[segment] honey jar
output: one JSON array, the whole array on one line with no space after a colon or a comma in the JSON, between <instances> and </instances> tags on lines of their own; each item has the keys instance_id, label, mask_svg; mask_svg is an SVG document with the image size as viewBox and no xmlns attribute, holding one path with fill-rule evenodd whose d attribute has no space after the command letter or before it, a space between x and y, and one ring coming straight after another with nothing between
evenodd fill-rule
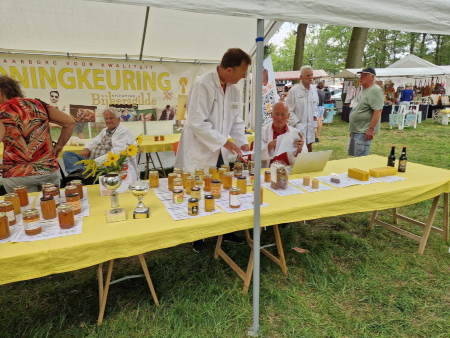
<instances>
[{"instance_id":1,"label":"honey jar","mask_svg":"<svg viewBox=\"0 0 450 338\"><path fill-rule=\"evenodd\" d=\"M9 225L11 226L16 224L16 220L13 203L10 201L4 201L0 202L0 212L4 212L6 215L8 219Z\"/></svg>"},{"instance_id":2,"label":"honey jar","mask_svg":"<svg viewBox=\"0 0 450 338\"><path fill-rule=\"evenodd\" d=\"M233 170L234 172L234 176L237 177L241 177L242 175L243 167L243 163L241 162L236 162L235 161Z\"/></svg>"},{"instance_id":3,"label":"honey jar","mask_svg":"<svg viewBox=\"0 0 450 338\"><path fill-rule=\"evenodd\" d=\"M48 187L44 189L42 193L44 198L45 197L47 196L51 196L53 197L55 201L55 205L58 206L60 203L59 190L57 187L53 186L54 187ZM67 194L67 186L66 188L66 196ZM73 186L75 189L77 189L77 187Z\"/></svg>"},{"instance_id":4,"label":"honey jar","mask_svg":"<svg viewBox=\"0 0 450 338\"><path fill-rule=\"evenodd\" d=\"M260 205L264 204L263 203L263 187L260 187ZM252 192L253 196L252 202L254 205L255 198L254 189L254 185L252 188Z\"/></svg>"},{"instance_id":5,"label":"honey jar","mask_svg":"<svg viewBox=\"0 0 450 338\"><path fill-rule=\"evenodd\" d=\"M191 197L194 198L198 198L196 199L201 200L201 191L199 187L194 186L194 187L191 188Z\"/></svg>"},{"instance_id":6,"label":"honey jar","mask_svg":"<svg viewBox=\"0 0 450 338\"><path fill-rule=\"evenodd\" d=\"M83 188L82 181L80 180L72 180L69 184L77 187L78 193L80 200L83 199L84 195L83 192Z\"/></svg>"},{"instance_id":7,"label":"honey jar","mask_svg":"<svg viewBox=\"0 0 450 338\"><path fill-rule=\"evenodd\" d=\"M255 176L254 177L254 172L249 172L250 183L253 184L254 184Z\"/></svg>"},{"instance_id":8,"label":"honey jar","mask_svg":"<svg viewBox=\"0 0 450 338\"><path fill-rule=\"evenodd\" d=\"M204 169L196 169L195 172L195 182L197 186L203 186Z\"/></svg>"},{"instance_id":9,"label":"honey jar","mask_svg":"<svg viewBox=\"0 0 450 338\"><path fill-rule=\"evenodd\" d=\"M174 173L169 173L168 176L168 189L169 191L173 191L174 187L173 186L173 180L178 176Z\"/></svg>"},{"instance_id":10,"label":"honey jar","mask_svg":"<svg viewBox=\"0 0 450 338\"><path fill-rule=\"evenodd\" d=\"M237 187L233 187L230 189L229 198L229 207L232 208L239 208L241 205L241 193L239 188Z\"/></svg>"},{"instance_id":11,"label":"honey jar","mask_svg":"<svg viewBox=\"0 0 450 338\"><path fill-rule=\"evenodd\" d=\"M159 186L159 172L157 171L150 171L149 175L150 187L153 188L158 188Z\"/></svg>"},{"instance_id":12,"label":"honey jar","mask_svg":"<svg viewBox=\"0 0 450 338\"><path fill-rule=\"evenodd\" d=\"M67 192L66 193L66 203L71 205L72 206L73 214L76 215L81 213L81 204L79 195L77 190L73 189L71 189Z\"/></svg>"},{"instance_id":13,"label":"honey jar","mask_svg":"<svg viewBox=\"0 0 450 338\"><path fill-rule=\"evenodd\" d=\"M205 195L204 200L205 213L206 212L211 212L215 211L214 196L210 195Z\"/></svg>"},{"instance_id":14,"label":"honey jar","mask_svg":"<svg viewBox=\"0 0 450 338\"><path fill-rule=\"evenodd\" d=\"M264 176L264 182L269 183L270 183L271 179L271 172L269 171L265 171Z\"/></svg>"},{"instance_id":15,"label":"honey jar","mask_svg":"<svg viewBox=\"0 0 450 338\"><path fill-rule=\"evenodd\" d=\"M219 168L218 171L218 178L222 183L223 181L223 176L226 171L226 168Z\"/></svg>"},{"instance_id":16,"label":"honey jar","mask_svg":"<svg viewBox=\"0 0 450 338\"><path fill-rule=\"evenodd\" d=\"M223 189L228 190L232 187L232 183L233 173L231 172L225 172L223 175Z\"/></svg>"},{"instance_id":17,"label":"honey jar","mask_svg":"<svg viewBox=\"0 0 450 338\"><path fill-rule=\"evenodd\" d=\"M180 177L181 178L182 173L182 169L178 168L174 168L173 173L174 173L178 176L176 177Z\"/></svg>"},{"instance_id":18,"label":"honey jar","mask_svg":"<svg viewBox=\"0 0 450 338\"><path fill-rule=\"evenodd\" d=\"M228 165L223 164L222 166L221 164L221 168L225 168L226 169L225 172L230 172L230 166Z\"/></svg>"},{"instance_id":19,"label":"honey jar","mask_svg":"<svg viewBox=\"0 0 450 338\"><path fill-rule=\"evenodd\" d=\"M17 194L15 193L11 193L9 194L5 194L4 196L4 200L6 201L10 201L13 203L14 211L15 215L19 215L21 212L20 200Z\"/></svg>"},{"instance_id":20,"label":"honey jar","mask_svg":"<svg viewBox=\"0 0 450 338\"><path fill-rule=\"evenodd\" d=\"M306 186L310 186L311 182L310 176L306 175L303 178L303 185Z\"/></svg>"},{"instance_id":21,"label":"honey jar","mask_svg":"<svg viewBox=\"0 0 450 338\"><path fill-rule=\"evenodd\" d=\"M221 181L219 180L214 180L214 178L211 182L211 195L213 195L215 199L220 199L221 197Z\"/></svg>"},{"instance_id":22,"label":"honey jar","mask_svg":"<svg viewBox=\"0 0 450 338\"><path fill-rule=\"evenodd\" d=\"M242 176L237 178L237 188L239 188L242 195L247 193L247 181L245 176Z\"/></svg>"},{"instance_id":23,"label":"honey jar","mask_svg":"<svg viewBox=\"0 0 450 338\"><path fill-rule=\"evenodd\" d=\"M209 169L209 174L212 175L212 179L214 180L218 179L218 174L217 167L215 166L210 166Z\"/></svg>"},{"instance_id":24,"label":"honey jar","mask_svg":"<svg viewBox=\"0 0 450 338\"><path fill-rule=\"evenodd\" d=\"M165 140L165 136L164 135L160 135L159 139L161 140L159 141L164 141Z\"/></svg>"},{"instance_id":25,"label":"honey jar","mask_svg":"<svg viewBox=\"0 0 450 338\"><path fill-rule=\"evenodd\" d=\"M174 204L182 204L183 202L183 190L181 189L174 189L173 192L172 196L172 200Z\"/></svg>"},{"instance_id":26,"label":"honey jar","mask_svg":"<svg viewBox=\"0 0 450 338\"><path fill-rule=\"evenodd\" d=\"M58 189L58 193L60 197L61 195L60 188L58 184L49 183L45 183L43 184L42 185L42 191L47 188L51 187L55 187ZM81 180L77 180L80 181L81 183ZM77 181L76 179L75 181Z\"/></svg>"},{"instance_id":27,"label":"honey jar","mask_svg":"<svg viewBox=\"0 0 450 338\"><path fill-rule=\"evenodd\" d=\"M178 178L178 177L173 180L173 189L175 190L179 189L183 191L183 183L182 178Z\"/></svg>"},{"instance_id":28,"label":"honey jar","mask_svg":"<svg viewBox=\"0 0 450 338\"><path fill-rule=\"evenodd\" d=\"M20 206L23 207L28 205L29 203L27 190L25 186L21 185L22 186L18 186L14 187L14 192L18 195L20 202Z\"/></svg>"},{"instance_id":29,"label":"honey jar","mask_svg":"<svg viewBox=\"0 0 450 338\"><path fill-rule=\"evenodd\" d=\"M190 173L188 172L182 172L181 179L182 177L183 183L183 187L185 190L186 186L186 177L190 176Z\"/></svg>"},{"instance_id":30,"label":"honey jar","mask_svg":"<svg viewBox=\"0 0 450 338\"><path fill-rule=\"evenodd\" d=\"M203 189L205 191L211 191L211 187L212 175L208 174L205 174L203 180L204 180L204 184Z\"/></svg>"},{"instance_id":31,"label":"honey jar","mask_svg":"<svg viewBox=\"0 0 450 338\"><path fill-rule=\"evenodd\" d=\"M194 216L198 215L199 211L199 206L198 199L196 198L190 198L188 201L188 214L192 216Z\"/></svg>"},{"instance_id":32,"label":"honey jar","mask_svg":"<svg viewBox=\"0 0 450 338\"><path fill-rule=\"evenodd\" d=\"M190 195L191 194L191 190L195 185L195 177L193 176L187 176L185 180L185 184L186 194Z\"/></svg>"},{"instance_id":33,"label":"honey jar","mask_svg":"<svg viewBox=\"0 0 450 338\"><path fill-rule=\"evenodd\" d=\"M23 211L23 221L24 229L26 234L31 236L34 235L41 233L42 229L39 211L37 209L33 208L31 209L27 209Z\"/></svg>"},{"instance_id":34,"label":"honey jar","mask_svg":"<svg viewBox=\"0 0 450 338\"><path fill-rule=\"evenodd\" d=\"M57 211L58 215L59 225L61 229L69 229L75 226L74 212L71 204L67 203L62 203L57 207Z\"/></svg>"},{"instance_id":35,"label":"honey jar","mask_svg":"<svg viewBox=\"0 0 450 338\"><path fill-rule=\"evenodd\" d=\"M41 208L42 218L46 220L55 218L57 216L56 213L56 205L53 196L45 196L47 197L43 197L40 199L41 203L40 202Z\"/></svg>"},{"instance_id":36,"label":"honey jar","mask_svg":"<svg viewBox=\"0 0 450 338\"><path fill-rule=\"evenodd\" d=\"M249 172L253 172L254 170L254 161L248 161L247 165Z\"/></svg>"},{"instance_id":37,"label":"honey jar","mask_svg":"<svg viewBox=\"0 0 450 338\"><path fill-rule=\"evenodd\" d=\"M155 135L154 137L154 141L159 141L160 139L159 135Z\"/></svg>"},{"instance_id":38,"label":"honey jar","mask_svg":"<svg viewBox=\"0 0 450 338\"><path fill-rule=\"evenodd\" d=\"M5 212L0 212L0 240L6 239L6 238L10 237L11 233L10 232L10 228L8 218Z\"/></svg>"}]
</instances>

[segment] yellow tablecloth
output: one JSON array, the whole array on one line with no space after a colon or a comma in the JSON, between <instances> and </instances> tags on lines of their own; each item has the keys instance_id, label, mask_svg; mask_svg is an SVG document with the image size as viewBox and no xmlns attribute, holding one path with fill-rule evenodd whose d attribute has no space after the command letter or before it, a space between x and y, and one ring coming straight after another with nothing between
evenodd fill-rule
<instances>
[{"instance_id":1,"label":"yellow tablecloth","mask_svg":"<svg viewBox=\"0 0 450 338\"><path fill-rule=\"evenodd\" d=\"M151 208L151 217L147 219L133 220L132 213L138 200L130 194L120 194L120 205L126 209L128 220L123 222L107 224L104 216L105 210L110 208L109 197L100 197L98 186L89 186L90 217L84 218L82 234L28 243L8 243L0 244L0 284L40 277L51 274L66 272L90 266L112 259L135 255L229 232L251 228L253 224L253 211L249 210L232 214L222 213L190 220L174 221L165 209L163 204L151 191L144 199L144 203ZM339 189L281 197L265 188L264 199L270 206L261 208L261 227L280 223L320 218L365 211L379 210L411 204L431 198L445 192L450 192L450 171L412 163L408 163L407 172L398 174L408 179L393 183L379 183L362 186L355 186ZM350 167L365 169L384 166L386 161L385 157L371 156L334 161L330 161L323 172L309 173L313 177L326 175L332 172L343 173ZM295 175L290 178L299 178L304 175Z\"/></svg>"}]
</instances>

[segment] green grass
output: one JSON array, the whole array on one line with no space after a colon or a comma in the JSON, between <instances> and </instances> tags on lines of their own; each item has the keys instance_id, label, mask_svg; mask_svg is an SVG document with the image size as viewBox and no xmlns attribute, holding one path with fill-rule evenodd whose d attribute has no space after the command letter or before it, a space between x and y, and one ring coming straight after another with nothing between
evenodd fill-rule
<instances>
[{"instance_id":1,"label":"green grass","mask_svg":"<svg viewBox=\"0 0 450 338\"><path fill-rule=\"evenodd\" d=\"M297 223L281 232L289 271L289 278L283 277L279 268L265 257L261 257L261 337L450 337L450 288L448 246L437 233L431 233L424 255L417 254L418 243L382 228L368 231L369 213L361 213ZM214 239L208 239L206 253L196 255L188 244L146 254L146 258L161 305L160 309L154 305L144 278L129 280L111 286L103 325L97 328L98 305L96 267L0 286L0 325L2 337L244 337L252 323L252 297L241 295L242 282L223 260L213 260ZM429 119L414 129L390 130L387 124L383 124L381 134L375 137L371 153L388 157L391 145L408 146L408 161L450 169L450 159L447 145L450 127L434 124ZM346 147L348 139L348 124L341 122L339 116L331 126L324 126L320 143L315 145L315 150L333 149L333 159L346 158ZM113 278L120 278L125 275L142 273L136 257L116 260ZM423 221L428 213L431 201L424 201L417 204L401 208L401 212ZM249 252L248 247L225 245L231 256L244 268ZM262 243L273 242L272 229L262 233ZM309 254L299 254L290 249L295 246L309 249ZM437 225L442 225L443 213L440 207L435 220ZM381 220L390 221L390 211L380 212ZM404 228L417 232L417 227L400 222Z\"/></svg>"}]
</instances>

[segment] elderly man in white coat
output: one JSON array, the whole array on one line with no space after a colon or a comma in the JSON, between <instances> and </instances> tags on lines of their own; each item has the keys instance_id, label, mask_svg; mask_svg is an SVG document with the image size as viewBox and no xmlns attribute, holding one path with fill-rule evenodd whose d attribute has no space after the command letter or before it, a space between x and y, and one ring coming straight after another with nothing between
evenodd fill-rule
<instances>
[{"instance_id":1,"label":"elderly man in white coat","mask_svg":"<svg viewBox=\"0 0 450 338\"><path fill-rule=\"evenodd\" d=\"M187 121L182 134L176 156L175 167L181 168L185 171L192 173L199 167L206 171L209 167L228 163L228 153L241 154L241 150L249 150L248 141L245 135L244 121L242 120L241 95L236 84L239 80L246 77L248 67L251 63L250 57L243 51L237 48L227 50L223 57L220 66L213 70L200 76L193 85L188 95L187 104ZM235 143L228 140L228 136L232 137Z\"/></svg>"},{"instance_id":2,"label":"elderly man in white coat","mask_svg":"<svg viewBox=\"0 0 450 338\"><path fill-rule=\"evenodd\" d=\"M303 66L300 70L300 78L301 82L293 87L288 93L286 100L289 106L290 112L289 124L302 132L305 137L306 144L309 152L312 152L312 145L315 141L315 129L317 126L318 107L319 99L316 87L312 84L313 80L313 69L309 66Z\"/></svg>"},{"instance_id":3,"label":"elderly man in white coat","mask_svg":"<svg viewBox=\"0 0 450 338\"><path fill-rule=\"evenodd\" d=\"M285 102L279 101L273 107L271 115L273 121L262 128L262 141L261 152L262 168L268 168L273 161L278 160L284 161L288 165L294 164L296 157L299 153L307 152L307 148L304 141L303 136L299 130L290 126L287 122L289 117L289 107ZM292 152L287 152L275 157L275 152L277 141L277 137L288 132L296 132L299 134L299 138L294 141L294 146L296 150Z\"/></svg>"}]
</instances>

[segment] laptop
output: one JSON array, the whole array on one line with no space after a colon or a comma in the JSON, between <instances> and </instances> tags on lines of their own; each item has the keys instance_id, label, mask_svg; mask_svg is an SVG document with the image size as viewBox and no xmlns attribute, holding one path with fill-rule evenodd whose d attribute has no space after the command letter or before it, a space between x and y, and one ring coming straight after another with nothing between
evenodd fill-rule
<instances>
[{"instance_id":1,"label":"laptop","mask_svg":"<svg viewBox=\"0 0 450 338\"><path fill-rule=\"evenodd\" d=\"M292 169L291 174L298 174L305 173L322 171L325 167L325 166L329 159L332 153L332 150L328 150L324 151L312 152L298 154L295 162Z\"/></svg>"}]
</instances>

